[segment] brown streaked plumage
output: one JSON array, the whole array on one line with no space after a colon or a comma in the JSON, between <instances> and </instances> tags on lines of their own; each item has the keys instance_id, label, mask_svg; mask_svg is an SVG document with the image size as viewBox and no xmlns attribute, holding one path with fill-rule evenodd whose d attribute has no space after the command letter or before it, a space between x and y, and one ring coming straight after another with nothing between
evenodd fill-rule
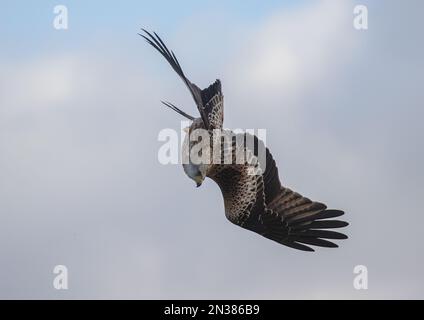
<instances>
[{"instance_id":1,"label":"brown streaked plumage","mask_svg":"<svg viewBox=\"0 0 424 320\"><path fill-rule=\"evenodd\" d=\"M195 165L191 163L184 165L184 172L200 186L206 176L217 182L223 194L226 217L233 223L244 228L255 232L267 238L292 248L305 251L315 251L311 246L328 247L338 247L335 243L328 240L338 240L348 238L344 234L327 229L341 228L347 226L348 222L332 219L343 215L344 211L329 209L322 203L313 201L281 185L276 164L270 152L257 137L246 134L240 134L234 135L230 130L223 130L223 99L221 83L218 79L207 88L202 90L188 80L182 70L180 65L173 52L168 50L164 43L156 33L152 34L143 29L144 34L140 34L145 40L163 55L187 86L195 102L200 114L200 119L190 116L169 102L163 103L185 117L193 121L188 132L201 128L207 130L212 138L212 130L218 129L232 138L231 143L226 147L219 141L212 141L212 148L217 148L217 143L221 143L222 158L227 148L231 148L232 160L230 164L205 164ZM255 161L235 162L235 156L241 152L247 154L247 158ZM248 144L239 145L236 140L252 138L254 142L253 148ZM258 154L259 150L266 150L266 155L263 160ZM260 174L250 175L252 169L259 170ZM191 148L191 142L185 140L185 145Z\"/></svg>"}]
</instances>

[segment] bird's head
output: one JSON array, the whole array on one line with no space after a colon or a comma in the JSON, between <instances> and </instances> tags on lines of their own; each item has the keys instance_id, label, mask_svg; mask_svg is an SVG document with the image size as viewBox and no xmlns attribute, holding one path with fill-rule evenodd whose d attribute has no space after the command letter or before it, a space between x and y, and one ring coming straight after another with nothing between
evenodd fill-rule
<instances>
[{"instance_id":1,"label":"bird's head","mask_svg":"<svg viewBox=\"0 0 424 320\"><path fill-rule=\"evenodd\" d=\"M205 128L201 118L195 118L191 125L185 129L186 135L183 144L183 169L187 176L195 182L197 187L200 187L205 178L210 165L210 137L208 132Z\"/></svg>"},{"instance_id":2,"label":"bird's head","mask_svg":"<svg viewBox=\"0 0 424 320\"><path fill-rule=\"evenodd\" d=\"M195 165L191 163L187 164L183 164L183 168L186 175L196 183L196 187L200 187L202 184L206 176L206 170L205 170L203 165Z\"/></svg>"}]
</instances>

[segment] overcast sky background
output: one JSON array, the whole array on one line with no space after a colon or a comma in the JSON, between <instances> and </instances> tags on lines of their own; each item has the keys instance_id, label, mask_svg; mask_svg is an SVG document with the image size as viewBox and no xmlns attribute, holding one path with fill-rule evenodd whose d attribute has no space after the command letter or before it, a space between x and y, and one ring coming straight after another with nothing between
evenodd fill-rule
<instances>
[{"instance_id":1,"label":"overcast sky background","mask_svg":"<svg viewBox=\"0 0 424 320\"><path fill-rule=\"evenodd\" d=\"M359 1L318 0L314 1L184 1L123 1L119 2L89 1L5 1L1 2L0 21L0 298L186 298L287 299L346 298L359 299L424 298L423 187L424 140L423 136L424 66L423 21L424 4L421 0ZM295 251L237 227L226 221L220 189L209 179L198 190L177 165L162 166L157 159L159 130L167 127L179 130L181 117L159 105L162 98L173 102L194 115L196 111L188 91L162 58L137 35L140 27L157 31L176 53L188 77L202 88L220 77L225 97L225 125L229 128L267 128L267 143L276 159L283 184L311 198L346 211L349 240L339 242L340 249L319 249L314 254ZM369 30L360 32L352 27L354 5L367 4L369 11ZM69 31L53 29L53 7L59 3L69 6ZM69 291L53 289L54 265L65 264L69 270ZM353 289L353 267L360 264L368 266L369 290Z\"/></svg>"}]
</instances>

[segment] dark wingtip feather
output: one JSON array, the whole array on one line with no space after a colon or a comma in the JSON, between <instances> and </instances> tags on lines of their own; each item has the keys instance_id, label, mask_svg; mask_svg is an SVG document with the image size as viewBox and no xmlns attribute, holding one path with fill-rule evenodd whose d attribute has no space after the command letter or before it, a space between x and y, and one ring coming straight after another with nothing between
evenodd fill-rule
<instances>
[{"instance_id":1,"label":"dark wingtip feather","mask_svg":"<svg viewBox=\"0 0 424 320\"><path fill-rule=\"evenodd\" d=\"M345 227L349 225L347 222L338 220L315 220L317 221L308 222L296 225L295 225L291 228L294 230L299 230L297 231L312 229L332 229L341 228Z\"/></svg>"},{"instance_id":2,"label":"dark wingtip feather","mask_svg":"<svg viewBox=\"0 0 424 320\"><path fill-rule=\"evenodd\" d=\"M170 50L168 48L162 40L157 33L153 32L153 34L145 29L141 28L141 29L145 34L138 33L153 47L164 57L174 70L184 82L189 90L200 112L200 107L202 106L202 102L197 91L201 89L199 89L187 79L181 67L181 66L174 53ZM201 114L202 118L206 125L207 123L205 117Z\"/></svg>"},{"instance_id":3,"label":"dark wingtip feather","mask_svg":"<svg viewBox=\"0 0 424 320\"><path fill-rule=\"evenodd\" d=\"M138 33L141 36L163 56L184 81L185 82L187 82L187 79L185 77L180 65L179 64L176 60L175 57L170 51L162 40L155 32L151 33L145 29L141 28L141 29L145 34Z\"/></svg>"},{"instance_id":4,"label":"dark wingtip feather","mask_svg":"<svg viewBox=\"0 0 424 320\"><path fill-rule=\"evenodd\" d=\"M292 232L291 235L301 237L312 237L316 238L333 239L338 239L342 240L343 239L347 239L347 237L345 234L333 231L325 230L314 230L310 229L305 231L297 232Z\"/></svg>"},{"instance_id":5,"label":"dark wingtip feather","mask_svg":"<svg viewBox=\"0 0 424 320\"><path fill-rule=\"evenodd\" d=\"M344 211L341 210L327 209L318 214L318 215L314 218L318 220L332 218L338 217L344 215Z\"/></svg>"},{"instance_id":6,"label":"dark wingtip feather","mask_svg":"<svg viewBox=\"0 0 424 320\"><path fill-rule=\"evenodd\" d=\"M314 252L316 251L312 248L303 244L293 241L289 241L291 242L283 242L283 244L291 248L307 252Z\"/></svg>"},{"instance_id":7,"label":"dark wingtip feather","mask_svg":"<svg viewBox=\"0 0 424 320\"><path fill-rule=\"evenodd\" d=\"M334 243L323 239L317 238L299 237L300 238L295 238L296 241L301 243L305 243L305 244L318 246L322 247L333 248L338 248L338 245Z\"/></svg>"},{"instance_id":8,"label":"dark wingtip feather","mask_svg":"<svg viewBox=\"0 0 424 320\"><path fill-rule=\"evenodd\" d=\"M342 233L330 230L324 230L326 229L341 228L349 225L347 222L338 220L332 220L331 218L339 217L345 213L342 210L326 209L316 213L309 214L297 219L295 217L289 220L291 230L289 234L289 238L291 241L295 241L299 243L315 246L333 248L338 248L337 244L327 240L327 239L334 240L341 240L348 239L348 236Z\"/></svg>"}]
</instances>

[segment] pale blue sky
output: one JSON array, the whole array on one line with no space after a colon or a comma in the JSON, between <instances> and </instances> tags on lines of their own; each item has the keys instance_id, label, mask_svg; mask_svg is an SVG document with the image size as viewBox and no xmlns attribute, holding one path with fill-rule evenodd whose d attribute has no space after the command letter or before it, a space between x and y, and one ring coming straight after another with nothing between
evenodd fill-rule
<instances>
[{"instance_id":1,"label":"pale blue sky","mask_svg":"<svg viewBox=\"0 0 424 320\"><path fill-rule=\"evenodd\" d=\"M219 20L219 16L228 16L232 19L247 22L257 21L264 18L273 10L295 6L301 6L303 1L282 1L272 0L264 2L259 0L237 1L196 1L192 0L179 2L175 1L141 1L131 0L121 1L119 5L112 1L102 1L98 0L88 1L75 0L71 1L26 1L20 0L16 1L6 0L1 3L0 20L0 33L2 40L6 40L2 47L2 54L19 55L23 53L30 54L54 48L61 49L77 45L85 46L87 41L92 41L94 36L100 36L102 41L109 36L113 38L114 34L118 33L128 36L133 35L138 28L145 26L169 34L187 19L197 15L202 15L206 12L213 12ZM60 4L66 5L69 10L69 20L70 30L65 34L59 33L52 28L53 7ZM214 23L212 20L207 23Z\"/></svg>"}]
</instances>

